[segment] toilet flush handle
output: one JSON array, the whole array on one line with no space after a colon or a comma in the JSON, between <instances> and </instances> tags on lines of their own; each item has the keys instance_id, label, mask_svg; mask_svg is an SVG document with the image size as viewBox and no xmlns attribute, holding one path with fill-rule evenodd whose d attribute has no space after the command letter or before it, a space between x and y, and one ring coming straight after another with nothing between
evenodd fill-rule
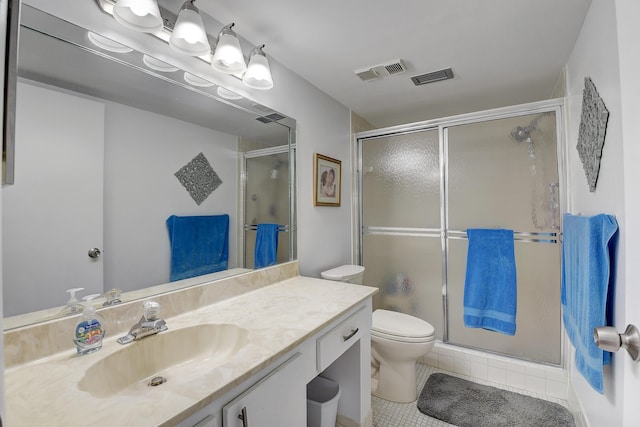
<instances>
[{"instance_id":1,"label":"toilet flush handle","mask_svg":"<svg viewBox=\"0 0 640 427\"><path fill-rule=\"evenodd\" d=\"M350 339L359 332L359 328L354 328L356 329L352 329L349 334L343 336L343 340L346 341L347 341Z\"/></svg>"}]
</instances>

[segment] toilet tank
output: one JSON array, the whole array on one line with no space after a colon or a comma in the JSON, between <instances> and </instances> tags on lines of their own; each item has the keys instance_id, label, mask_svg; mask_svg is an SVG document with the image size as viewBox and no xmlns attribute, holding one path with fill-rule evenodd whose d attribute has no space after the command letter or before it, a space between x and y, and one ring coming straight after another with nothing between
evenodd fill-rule
<instances>
[{"instance_id":1,"label":"toilet tank","mask_svg":"<svg viewBox=\"0 0 640 427\"><path fill-rule=\"evenodd\" d=\"M320 273L323 279L346 282L356 284L362 284L365 269L363 266L355 265L343 265Z\"/></svg>"}]
</instances>

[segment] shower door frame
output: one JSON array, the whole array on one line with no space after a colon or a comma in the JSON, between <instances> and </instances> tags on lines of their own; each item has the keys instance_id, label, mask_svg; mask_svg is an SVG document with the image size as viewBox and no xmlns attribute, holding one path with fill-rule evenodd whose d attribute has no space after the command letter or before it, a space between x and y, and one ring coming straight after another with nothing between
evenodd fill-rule
<instances>
[{"instance_id":1,"label":"shower door frame","mask_svg":"<svg viewBox=\"0 0 640 427\"><path fill-rule=\"evenodd\" d=\"M246 269L246 253L245 242L247 230L257 230L257 224L249 224L246 219L246 214L247 210L246 206L247 164L247 159L264 157L276 154L281 154L288 153L289 158L288 165L289 180L288 178L289 206L288 224L280 232L287 232L289 243L289 261L295 260L297 255L296 238L296 203L295 199L296 189L296 163L295 159L296 153L296 145L292 140L292 135L293 131L290 131L290 141L288 145L284 145L262 149L253 150L240 153L241 168L240 169L240 203L242 223L240 230L238 242L238 259L242 259L242 267Z\"/></svg>"},{"instance_id":2,"label":"shower door frame","mask_svg":"<svg viewBox=\"0 0 640 427\"><path fill-rule=\"evenodd\" d=\"M449 343L449 319L447 293L448 289L447 267L448 263L448 240L452 238L464 238L448 228L448 196L447 191L448 173L447 168L448 128L455 126L472 124L501 119L551 112L555 113L557 162L559 187L558 196L559 215L561 219L568 210L568 183L567 179L568 159L565 142L564 121L565 103L563 97L547 100L435 119L362 132L356 134L357 168L354 172L356 183L357 213L354 217L354 226L358 230L357 239L354 245L354 257L361 266L363 262L363 238L365 234L391 235L436 236L439 231L442 254L442 279L443 343ZM367 140L426 131L432 131L438 129L440 173L440 229L411 229L395 227L373 227L366 231L362 223L363 217L363 173L362 152L363 142ZM531 241L548 241L556 240L560 245L562 236L562 220L554 237L548 233L541 233L541 239L532 236ZM565 366L565 339L560 340L560 364L555 366ZM560 320L561 337L565 337L564 326ZM490 350L468 347L488 353L496 353ZM517 358L517 356L498 353L499 355ZM459 344L454 345L461 347L466 347Z\"/></svg>"}]
</instances>

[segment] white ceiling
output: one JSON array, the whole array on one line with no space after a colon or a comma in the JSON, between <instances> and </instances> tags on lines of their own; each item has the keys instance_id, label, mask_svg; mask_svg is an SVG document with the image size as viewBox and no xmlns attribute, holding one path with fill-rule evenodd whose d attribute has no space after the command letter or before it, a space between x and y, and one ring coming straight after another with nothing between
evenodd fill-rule
<instances>
[{"instance_id":1,"label":"white ceiling","mask_svg":"<svg viewBox=\"0 0 640 427\"><path fill-rule=\"evenodd\" d=\"M582 25L591 0L332 0L318 1L296 0L240 1L196 0L196 6L220 22L235 22L237 33L255 44L266 43L265 51L268 55L377 126L386 126L550 98ZM381 64L401 58L408 68L407 72L371 82L363 82L353 74L355 70ZM455 79L416 87L409 77L451 66ZM183 0L162 0L165 5L177 12ZM219 29L208 29L215 34Z\"/></svg>"}]
</instances>

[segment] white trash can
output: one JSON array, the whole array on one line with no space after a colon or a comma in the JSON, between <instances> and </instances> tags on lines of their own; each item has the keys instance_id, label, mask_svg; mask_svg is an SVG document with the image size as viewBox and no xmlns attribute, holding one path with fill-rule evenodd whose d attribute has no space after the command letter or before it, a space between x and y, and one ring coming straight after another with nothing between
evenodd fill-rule
<instances>
[{"instance_id":1,"label":"white trash can","mask_svg":"<svg viewBox=\"0 0 640 427\"><path fill-rule=\"evenodd\" d=\"M318 376L311 381L307 386L307 427L335 427L336 423L338 404L341 392L339 384L331 380Z\"/></svg>"}]
</instances>

